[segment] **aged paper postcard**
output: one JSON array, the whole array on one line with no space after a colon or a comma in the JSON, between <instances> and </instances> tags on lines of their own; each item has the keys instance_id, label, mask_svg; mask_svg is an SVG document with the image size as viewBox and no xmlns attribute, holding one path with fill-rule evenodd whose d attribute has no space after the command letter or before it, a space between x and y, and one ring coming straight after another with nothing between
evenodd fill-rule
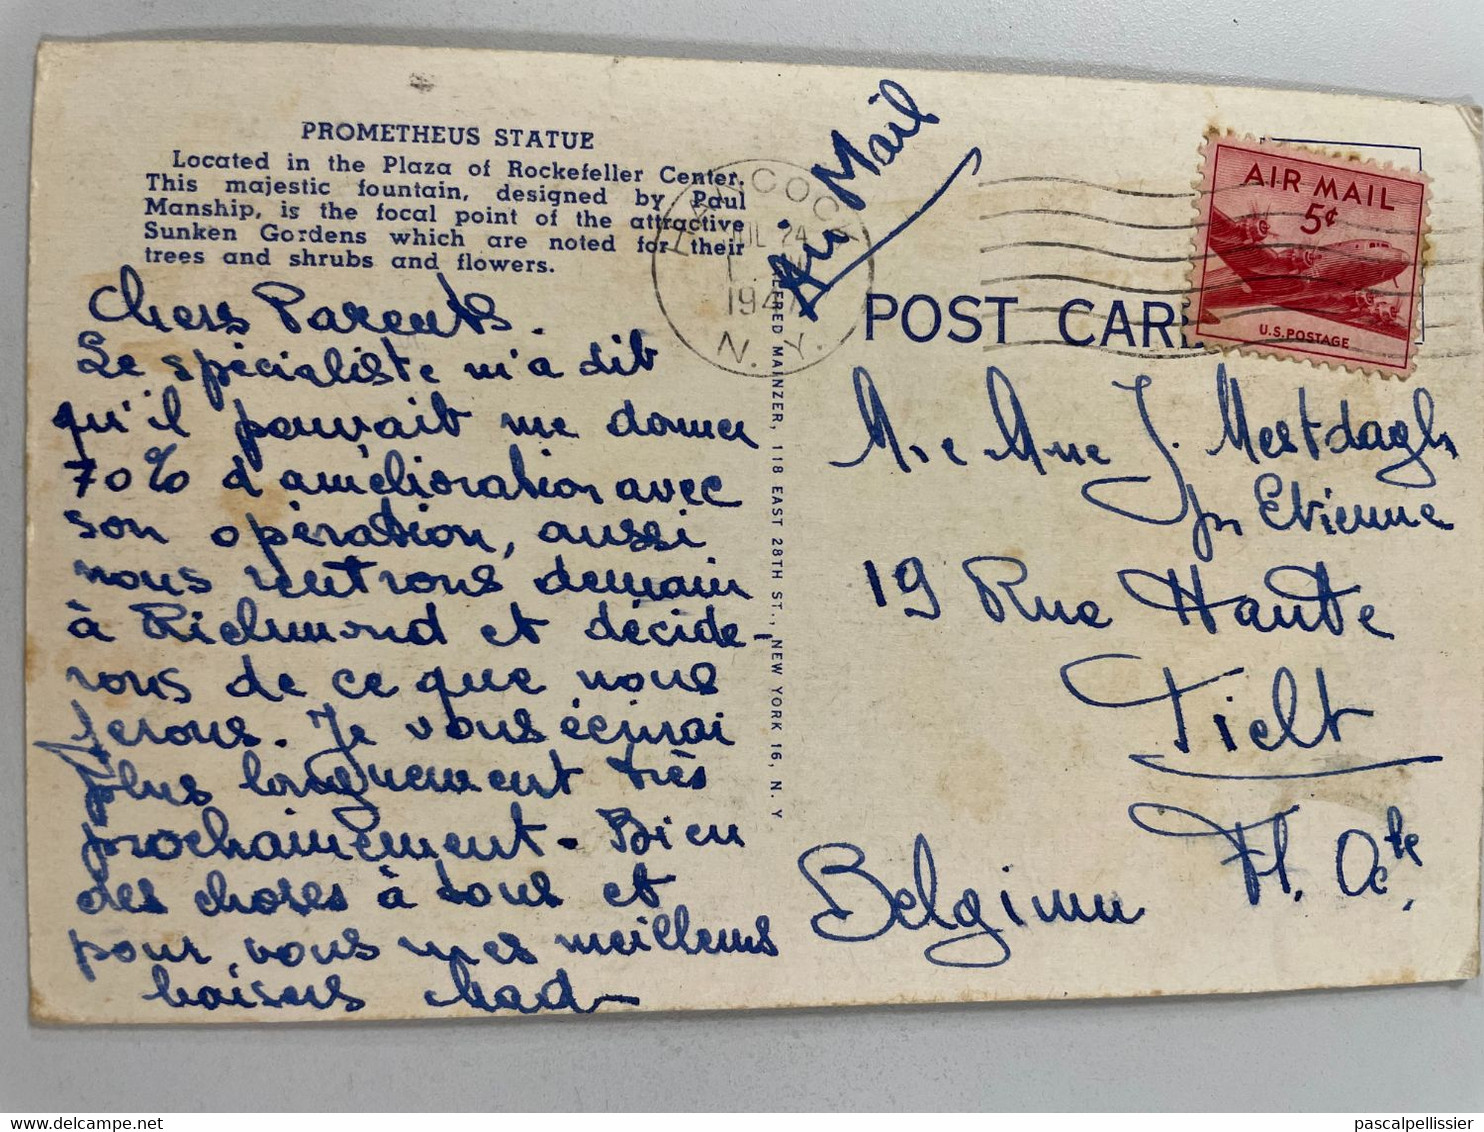
<instances>
[{"instance_id":1,"label":"aged paper postcard","mask_svg":"<svg viewBox=\"0 0 1484 1132\"><path fill-rule=\"evenodd\" d=\"M1217 993L1462 979L1477 974L1484 753L1480 112L1468 107L1319 94L1011 76L380 47L155 42L44 45L37 61L29 293L28 862L33 1017L64 1022L304 1021Z\"/></svg>"}]
</instances>

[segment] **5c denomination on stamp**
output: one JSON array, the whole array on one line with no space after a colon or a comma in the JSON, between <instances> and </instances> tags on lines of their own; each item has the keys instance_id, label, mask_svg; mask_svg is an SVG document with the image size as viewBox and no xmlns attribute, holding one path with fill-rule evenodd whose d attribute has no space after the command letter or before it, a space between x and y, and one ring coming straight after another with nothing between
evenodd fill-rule
<instances>
[{"instance_id":1,"label":"5c denomination on stamp","mask_svg":"<svg viewBox=\"0 0 1484 1132\"><path fill-rule=\"evenodd\" d=\"M1200 345L1405 376L1412 367L1420 324L1421 261L1427 227L1427 182L1421 174L1382 166L1356 157L1333 156L1299 146L1212 135L1205 146L1187 333Z\"/></svg>"}]
</instances>

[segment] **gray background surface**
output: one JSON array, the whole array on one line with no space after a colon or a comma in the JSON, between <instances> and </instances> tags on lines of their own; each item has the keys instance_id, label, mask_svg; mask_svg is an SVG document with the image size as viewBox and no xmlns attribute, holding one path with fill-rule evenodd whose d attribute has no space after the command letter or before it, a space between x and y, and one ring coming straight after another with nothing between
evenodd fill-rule
<instances>
[{"instance_id":1,"label":"gray background surface","mask_svg":"<svg viewBox=\"0 0 1484 1132\"><path fill-rule=\"evenodd\" d=\"M41 1112L311 1109L731 1108L1484 1110L1484 983L1225 998L462 1023L218 1028L44 1028L26 1021L22 699L24 280L29 124L34 51L40 37L289 39L631 53L1222 81L1478 101L1484 98L1484 0L1313 0L1273 2L1041 0L1035 3L738 0L606 0L580 5L547 0L381 0L363 5L334 0L0 0L0 272L0 752L0 1110Z\"/></svg>"}]
</instances>

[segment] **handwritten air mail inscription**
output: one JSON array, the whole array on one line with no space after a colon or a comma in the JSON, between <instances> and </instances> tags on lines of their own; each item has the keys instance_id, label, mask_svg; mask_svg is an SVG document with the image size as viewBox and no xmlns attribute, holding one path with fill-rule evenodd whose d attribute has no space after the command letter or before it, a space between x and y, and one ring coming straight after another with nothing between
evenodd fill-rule
<instances>
[{"instance_id":1,"label":"handwritten air mail inscription","mask_svg":"<svg viewBox=\"0 0 1484 1132\"><path fill-rule=\"evenodd\" d=\"M1481 193L1477 110L1329 95L966 74L287 44L47 44L38 59L29 308L28 841L33 1016L67 1022L330 1020L1230 992L1467 978L1478 972L1481 786Z\"/></svg>"}]
</instances>

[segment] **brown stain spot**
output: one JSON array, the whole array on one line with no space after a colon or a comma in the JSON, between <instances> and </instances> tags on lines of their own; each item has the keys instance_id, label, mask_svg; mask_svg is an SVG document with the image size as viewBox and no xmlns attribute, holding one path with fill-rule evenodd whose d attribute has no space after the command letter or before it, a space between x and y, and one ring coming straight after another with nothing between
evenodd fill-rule
<instances>
[{"instance_id":1,"label":"brown stain spot","mask_svg":"<svg viewBox=\"0 0 1484 1132\"><path fill-rule=\"evenodd\" d=\"M90 296L99 288L110 287L117 289L120 284L120 272L117 268L115 270L86 274L80 277L79 282Z\"/></svg>"},{"instance_id":2,"label":"brown stain spot","mask_svg":"<svg viewBox=\"0 0 1484 1132\"><path fill-rule=\"evenodd\" d=\"M33 982L30 988L29 999L29 1016L34 1021L46 1022L65 1021L63 1017L55 1012L46 1001L39 988Z\"/></svg>"},{"instance_id":3,"label":"brown stain spot","mask_svg":"<svg viewBox=\"0 0 1484 1132\"><path fill-rule=\"evenodd\" d=\"M1467 956L1456 973L1456 977L1462 979L1470 979L1476 977L1480 974L1480 946L1476 936L1471 953Z\"/></svg>"},{"instance_id":4,"label":"brown stain spot","mask_svg":"<svg viewBox=\"0 0 1484 1132\"><path fill-rule=\"evenodd\" d=\"M1086 763L1090 756L1086 738L1083 734L1079 733L1068 738L1066 753L1069 765Z\"/></svg>"},{"instance_id":5,"label":"brown stain spot","mask_svg":"<svg viewBox=\"0 0 1484 1132\"><path fill-rule=\"evenodd\" d=\"M28 676L39 671L41 662L40 643L34 635L28 632L26 636L24 652L24 671Z\"/></svg>"},{"instance_id":6,"label":"brown stain spot","mask_svg":"<svg viewBox=\"0 0 1484 1132\"><path fill-rule=\"evenodd\" d=\"M1322 801L1348 807L1360 815L1350 820L1355 827L1368 828L1379 820L1384 829L1384 817L1390 792L1365 781L1366 775L1351 775L1328 779L1322 795ZM1417 767L1404 766L1388 773L1396 775L1391 788L1411 789ZM1295 801L1319 800L1318 791L1306 791L1303 795L1295 797Z\"/></svg>"},{"instance_id":7,"label":"brown stain spot","mask_svg":"<svg viewBox=\"0 0 1484 1132\"><path fill-rule=\"evenodd\" d=\"M122 355L130 355L141 368L161 352L161 342L141 338L136 340L115 343L110 340L105 341L103 348L108 351L115 366ZM163 350L164 354L177 352L168 348Z\"/></svg>"},{"instance_id":8,"label":"brown stain spot","mask_svg":"<svg viewBox=\"0 0 1484 1132\"><path fill-rule=\"evenodd\" d=\"M262 495L251 500L250 509L258 523L276 525L288 512L288 493L271 484L265 484ZM220 493L221 509L223 517L241 527L246 527L245 512L239 493L229 488L223 488Z\"/></svg>"},{"instance_id":9,"label":"brown stain spot","mask_svg":"<svg viewBox=\"0 0 1484 1132\"><path fill-rule=\"evenodd\" d=\"M967 749L949 765L943 766L934 777L934 788L943 799L949 812L952 816L986 821L995 818L1003 806L1003 758L996 752L981 747Z\"/></svg>"},{"instance_id":10,"label":"brown stain spot","mask_svg":"<svg viewBox=\"0 0 1484 1132\"><path fill-rule=\"evenodd\" d=\"M1411 966L1405 966L1394 972L1383 973L1370 980L1367 985L1378 986L1399 985L1416 983L1420 981L1416 969Z\"/></svg>"}]
</instances>

